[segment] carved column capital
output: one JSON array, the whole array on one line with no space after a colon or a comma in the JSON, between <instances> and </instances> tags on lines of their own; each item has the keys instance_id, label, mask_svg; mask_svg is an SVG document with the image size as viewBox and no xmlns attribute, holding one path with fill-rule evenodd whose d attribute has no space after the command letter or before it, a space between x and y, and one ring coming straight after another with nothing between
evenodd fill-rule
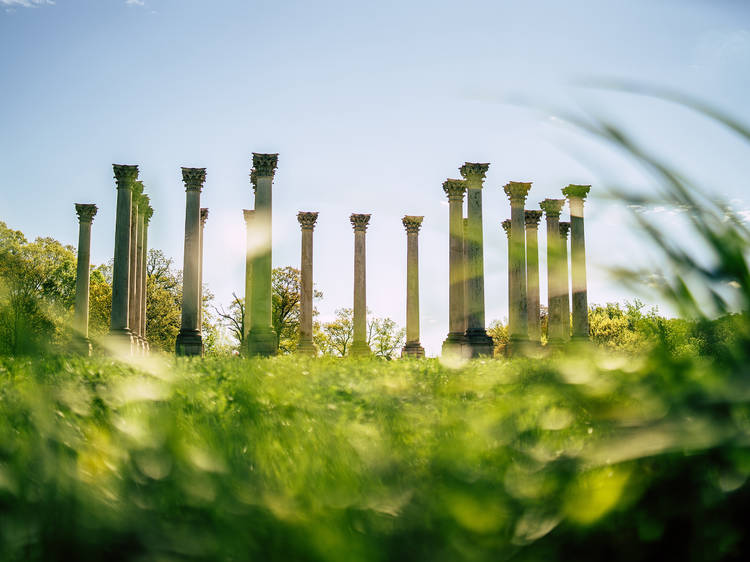
<instances>
[{"instance_id":1,"label":"carved column capital","mask_svg":"<svg viewBox=\"0 0 750 562\"><path fill-rule=\"evenodd\" d=\"M144 212L144 221L146 225L148 225L154 213L154 209L152 208L150 204L148 204L145 209Z\"/></svg>"},{"instance_id":2,"label":"carved column capital","mask_svg":"<svg viewBox=\"0 0 750 562\"><path fill-rule=\"evenodd\" d=\"M461 175L468 183L467 188L481 188L489 167L489 163L475 163L465 162L459 169Z\"/></svg>"},{"instance_id":3,"label":"carved column capital","mask_svg":"<svg viewBox=\"0 0 750 562\"><path fill-rule=\"evenodd\" d=\"M406 230L407 234L418 234L422 224L424 216L407 216L402 217L402 223Z\"/></svg>"},{"instance_id":4,"label":"carved column capital","mask_svg":"<svg viewBox=\"0 0 750 562\"><path fill-rule=\"evenodd\" d=\"M302 230L313 230L317 220L319 212L298 212L297 218Z\"/></svg>"},{"instance_id":5,"label":"carved column capital","mask_svg":"<svg viewBox=\"0 0 750 562\"><path fill-rule=\"evenodd\" d=\"M350 217L350 221L353 227L355 232L359 231L366 232L367 227L370 220L371 214L352 214Z\"/></svg>"},{"instance_id":6,"label":"carved column capital","mask_svg":"<svg viewBox=\"0 0 750 562\"><path fill-rule=\"evenodd\" d=\"M137 202L133 201L138 205L138 211L139 215L145 215L146 211L150 206L150 197L145 194L141 194L138 198Z\"/></svg>"},{"instance_id":7,"label":"carved column capital","mask_svg":"<svg viewBox=\"0 0 750 562\"><path fill-rule=\"evenodd\" d=\"M250 223L253 219L254 218L255 210L253 210L243 209L243 215L246 225L250 224Z\"/></svg>"},{"instance_id":8,"label":"carved column capital","mask_svg":"<svg viewBox=\"0 0 750 562\"><path fill-rule=\"evenodd\" d=\"M137 179L139 172L137 165L125 165L113 164L114 176L117 183L117 189L128 189L132 190L133 186L133 182Z\"/></svg>"},{"instance_id":9,"label":"carved column capital","mask_svg":"<svg viewBox=\"0 0 750 562\"><path fill-rule=\"evenodd\" d=\"M250 172L250 179L252 188L254 193L257 191L257 179L258 177L257 172L253 167Z\"/></svg>"},{"instance_id":10,"label":"carved column capital","mask_svg":"<svg viewBox=\"0 0 750 562\"><path fill-rule=\"evenodd\" d=\"M98 210L97 206L94 204L75 204L76 212L81 223L91 223Z\"/></svg>"},{"instance_id":11,"label":"carved column capital","mask_svg":"<svg viewBox=\"0 0 750 562\"><path fill-rule=\"evenodd\" d=\"M187 191L201 191L206 178L206 168L190 168L182 167L182 177Z\"/></svg>"},{"instance_id":12,"label":"carved column capital","mask_svg":"<svg viewBox=\"0 0 750 562\"><path fill-rule=\"evenodd\" d=\"M559 217L562 209L565 203L565 199L553 199L547 198L539 203L540 207L544 212L547 217Z\"/></svg>"},{"instance_id":13,"label":"carved column capital","mask_svg":"<svg viewBox=\"0 0 750 562\"><path fill-rule=\"evenodd\" d=\"M568 198L574 198L585 199L591 189L591 185L583 185L571 184L566 187L562 189L563 195Z\"/></svg>"},{"instance_id":14,"label":"carved column capital","mask_svg":"<svg viewBox=\"0 0 750 562\"><path fill-rule=\"evenodd\" d=\"M509 198L512 204L524 204L532 184L531 182L519 182L511 181L504 186L504 191Z\"/></svg>"},{"instance_id":15,"label":"carved column capital","mask_svg":"<svg viewBox=\"0 0 750 562\"><path fill-rule=\"evenodd\" d=\"M273 178L278 162L278 153L272 154L253 153L253 168L258 177L269 177ZM252 173L251 178L252 180Z\"/></svg>"},{"instance_id":16,"label":"carved column capital","mask_svg":"<svg viewBox=\"0 0 750 562\"><path fill-rule=\"evenodd\" d=\"M463 201L463 197L467 187L467 180L452 179L448 179L443 182L443 190L448 196L449 200L456 201Z\"/></svg>"},{"instance_id":17,"label":"carved column capital","mask_svg":"<svg viewBox=\"0 0 750 562\"><path fill-rule=\"evenodd\" d=\"M501 225L503 229L508 237L510 236L511 228L512 221L510 219L506 219L502 221Z\"/></svg>"},{"instance_id":18,"label":"carved column capital","mask_svg":"<svg viewBox=\"0 0 750 562\"><path fill-rule=\"evenodd\" d=\"M561 237L565 240L567 240L571 225L570 222L560 222L559 225L559 230Z\"/></svg>"},{"instance_id":19,"label":"carved column capital","mask_svg":"<svg viewBox=\"0 0 750 562\"><path fill-rule=\"evenodd\" d=\"M537 228L540 222L543 212L539 210L525 210L525 224L526 228Z\"/></svg>"},{"instance_id":20,"label":"carved column capital","mask_svg":"<svg viewBox=\"0 0 750 562\"><path fill-rule=\"evenodd\" d=\"M200 211L200 219L201 227L204 227L209 214L209 209L207 208L201 208Z\"/></svg>"}]
</instances>

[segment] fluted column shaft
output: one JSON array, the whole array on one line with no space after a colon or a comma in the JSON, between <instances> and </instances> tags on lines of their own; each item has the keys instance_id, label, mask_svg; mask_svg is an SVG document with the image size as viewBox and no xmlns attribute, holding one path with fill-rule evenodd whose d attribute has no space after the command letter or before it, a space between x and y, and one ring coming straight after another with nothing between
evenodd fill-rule
<instances>
[{"instance_id":1,"label":"fluted column shaft","mask_svg":"<svg viewBox=\"0 0 750 562\"><path fill-rule=\"evenodd\" d=\"M132 334L129 328L130 263L132 194L133 186L138 174L138 166L113 165L117 187L116 219L115 230L115 241L113 267L112 300L110 333L119 338L120 352L132 353Z\"/></svg>"},{"instance_id":2,"label":"fluted column shaft","mask_svg":"<svg viewBox=\"0 0 750 562\"><path fill-rule=\"evenodd\" d=\"M568 260L568 235L570 227L570 222L559 222L560 234L561 253L559 267L560 265L560 278L562 282L561 288L562 288L561 306L563 334L563 340L570 340L571 321L570 302L570 290Z\"/></svg>"},{"instance_id":3,"label":"fluted column shaft","mask_svg":"<svg viewBox=\"0 0 750 562\"><path fill-rule=\"evenodd\" d=\"M202 356L202 339L199 327L200 285L200 197L206 174L203 168L182 168L183 178L186 190L185 238L184 245L183 288L181 326L176 343L176 351L178 355L193 356Z\"/></svg>"},{"instance_id":4,"label":"fluted column shaft","mask_svg":"<svg viewBox=\"0 0 750 562\"><path fill-rule=\"evenodd\" d=\"M301 258L300 281L300 333L299 352L315 356L317 352L313 342L313 298L314 294L313 279L313 231L318 216L318 212L300 212L297 217L301 227Z\"/></svg>"},{"instance_id":5,"label":"fluted column shaft","mask_svg":"<svg viewBox=\"0 0 750 562\"><path fill-rule=\"evenodd\" d=\"M90 204L76 204L75 206L79 220L79 236L77 254L77 268L74 325L74 335L81 352L89 355L91 348L88 338L89 296L90 272L90 257L91 227L93 219L97 211L96 205Z\"/></svg>"},{"instance_id":6,"label":"fluted column shaft","mask_svg":"<svg viewBox=\"0 0 750 562\"><path fill-rule=\"evenodd\" d=\"M248 354L248 336L251 326L252 291L253 283L253 266L255 251L253 240L254 227L253 222L255 211L244 209L243 213L246 229L246 248L245 271L245 290L243 328L243 345L242 354Z\"/></svg>"},{"instance_id":7,"label":"fluted column shaft","mask_svg":"<svg viewBox=\"0 0 750 562\"><path fill-rule=\"evenodd\" d=\"M540 298L539 275L538 227L542 215L541 211L526 210L525 215L526 243L526 266L528 331L529 340L535 343L540 343L541 338Z\"/></svg>"},{"instance_id":8,"label":"fluted column shaft","mask_svg":"<svg viewBox=\"0 0 750 562\"><path fill-rule=\"evenodd\" d=\"M278 343L272 320L272 184L279 155L253 153L254 172L250 175L255 181L255 212L254 221L255 229L261 242L252 266L253 280L251 311L251 326L248 335L248 350L251 355L274 356L278 350Z\"/></svg>"},{"instance_id":9,"label":"fluted column shaft","mask_svg":"<svg viewBox=\"0 0 750 562\"><path fill-rule=\"evenodd\" d=\"M510 200L511 210L511 228L509 265L510 269L509 284L510 303L509 314L509 337L510 343L528 341L528 320L526 272L525 211L524 207L526 198L531 186L530 182L509 182L504 189Z\"/></svg>"},{"instance_id":10,"label":"fluted column shaft","mask_svg":"<svg viewBox=\"0 0 750 562\"><path fill-rule=\"evenodd\" d=\"M562 311L562 297L563 289L559 264L561 257L561 247L559 229L559 218L561 210L564 204L564 200L546 199L539 204L545 213L547 230L547 264L548 286L548 323L547 334L548 344L553 345L560 344L563 340Z\"/></svg>"},{"instance_id":11,"label":"fluted column shaft","mask_svg":"<svg viewBox=\"0 0 750 562\"><path fill-rule=\"evenodd\" d=\"M563 190L563 194L568 198L570 206L571 224L571 242L572 300L573 339L588 339L589 332L586 265L585 252L584 211L584 201L590 190L590 185L569 185Z\"/></svg>"},{"instance_id":12,"label":"fluted column shaft","mask_svg":"<svg viewBox=\"0 0 750 562\"><path fill-rule=\"evenodd\" d=\"M419 273L418 238L423 218L422 216L404 216L402 221L407 233L407 284L406 307L406 342L402 352L402 356L424 357L424 350L420 342L419 282Z\"/></svg>"},{"instance_id":13,"label":"fluted column shaft","mask_svg":"<svg viewBox=\"0 0 750 562\"><path fill-rule=\"evenodd\" d=\"M366 279L366 231L371 214L352 214L350 220L354 228L355 239L354 256L354 291L353 314L353 338L351 350L352 355L365 355L371 353L367 340L367 330Z\"/></svg>"}]
</instances>

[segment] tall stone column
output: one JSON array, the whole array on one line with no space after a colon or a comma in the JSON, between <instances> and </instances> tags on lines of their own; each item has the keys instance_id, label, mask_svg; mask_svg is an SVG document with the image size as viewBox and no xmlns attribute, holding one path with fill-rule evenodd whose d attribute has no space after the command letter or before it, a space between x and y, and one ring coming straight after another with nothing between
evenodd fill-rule
<instances>
[{"instance_id":1,"label":"tall stone column","mask_svg":"<svg viewBox=\"0 0 750 562\"><path fill-rule=\"evenodd\" d=\"M200 198L207 171L203 168L186 168L182 167L182 175L186 190L185 240L184 245L183 289L181 327L176 340L176 355L191 356L201 356L203 350L201 333L199 327L200 287Z\"/></svg>"},{"instance_id":2,"label":"tall stone column","mask_svg":"<svg viewBox=\"0 0 750 562\"><path fill-rule=\"evenodd\" d=\"M548 317L547 338L548 344L553 346L561 344L563 340L562 311L562 304L561 299L563 291L559 265L561 249L559 230L559 216L565 202L563 199L545 199L539 204L545 214L547 230L547 265L548 287Z\"/></svg>"},{"instance_id":3,"label":"tall stone column","mask_svg":"<svg viewBox=\"0 0 750 562\"><path fill-rule=\"evenodd\" d=\"M139 354L142 348L139 331L138 313L139 305L138 298L140 262L138 252L139 242L138 238L139 230L139 213L142 202L143 192L144 187L142 181L134 181L131 210L130 233L130 253L129 262L130 270L129 274L130 282L129 286L130 290L129 295L129 319L128 323L133 337L134 353Z\"/></svg>"},{"instance_id":4,"label":"tall stone column","mask_svg":"<svg viewBox=\"0 0 750 562\"><path fill-rule=\"evenodd\" d=\"M203 322L203 263L204 257L203 244L205 224L209 214L209 208L200 208L200 241L199 245L200 259L199 284L200 289L199 308L199 315L198 326L202 334Z\"/></svg>"},{"instance_id":5,"label":"tall stone column","mask_svg":"<svg viewBox=\"0 0 750 562\"><path fill-rule=\"evenodd\" d=\"M525 212L525 201L531 186L531 182L510 182L504 186L504 191L510 200L511 210L511 226L509 263L510 271L509 281L510 285L509 292L511 301L509 309L509 349L511 353L515 352L519 346L528 341L528 312L526 274Z\"/></svg>"},{"instance_id":6,"label":"tall stone column","mask_svg":"<svg viewBox=\"0 0 750 562\"><path fill-rule=\"evenodd\" d=\"M242 355L249 355L248 343L249 343L248 335L250 330L251 324L252 292L253 279L252 270L255 257L255 249L253 243L253 231L254 227L253 222L255 211L244 209L243 214L246 227L246 249L245 272L245 290L243 328L243 343L241 351Z\"/></svg>"},{"instance_id":7,"label":"tall stone column","mask_svg":"<svg viewBox=\"0 0 750 562\"><path fill-rule=\"evenodd\" d=\"M371 354L371 350L367 342L367 324L366 285L366 230L370 220L371 214L351 214L350 221L354 229L355 237L354 278L353 329L353 339L351 349L351 356L363 356Z\"/></svg>"},{"instance_id":8,"label":"tall stone column","mask_svg":"<svg viewBox=\"0 0 750 562\"><path fill-rule=\"evenodd\" d=\"M117 188L115 239L113 267L112 299L110 333L114 347L120 353L133 354L133 339L129 324L130 271L131 221L133 187L138 175L138 167L133 165L120 165L114 164L113 167Z\"/></svg>"},{"instance_id":9,"label":"tall stone column","mask_svg":"<svg viewBox=\"0 0 750 562\"><path fill-rule=\"evenodd\" d=\"M467 345L472 357L493 356L494 346L492 338L488 336L485 327L484 267L483 252L482 187L489 163L466 163L460 167L460 173L467 183L468 247L468 286L469 290L468 299L469 307L466 334Z\"/></svg>"},{"instance_id":10,"label":"tall stone column","mask_svg":"<svg viewBox=\"0 0 750 562\"><path fill-rule=\"evenodd\" d=\"M587 295L586 264L585 253L584 214L584 201L590 190L591 185L576 185L572 184L563 189L563 194L569 199L571 222L571 258L572 280L572 303L573 339L589 339L589 329Z\"/></svg>"},{"instance_id":11,"label":"tall stone column","mask_svg":"<svg viewBox=\"0 0 750 562\"><path fill-rule=\"evenodd\" d=\"M141 274L142 292L140 321L141 319L140 332L145 353L150 352L150 345L147 339L147 284L148 278L147 274L148 254L148 230L151 218L152 218L154 211L150 204L149 196L144 196L146 202L146 206L144 212L144 219L143 242L142 261L143 265Z\"/></svg>"},{"instance_id":12,"label":"tall stone column","mask_svg":"<svg viewBox=\"0 0 750 562\"><path fill-rule=\"evenodd\" d=\"M313 231L319 212L299 212L297 216L301 229L301 258L300 291L300 340L298 348L300 353L314 356L317 355L317 350L313 342L313 298L314 294L313 277Z\"/></svg>"},{"instance_id":13,"label":"tall stone column","mask_svg":"<svg viewBox=\"0 0 750 562\"><path fill-rule=\"evenodd\" d=\"M461 356L470 354L465 333L466 329L465 300L464 292L465 282L463 219L462 214L463 198L467 188L467 180L447 179L443 184L443 189L449 199L449 333L442 346L443 355Z\"/></svg>"},{"instance_id":14,"label":"tall stone column","mask_svg":"<svg viewBox=\"0 0 750 562\"><path fill-rule=\"evenodd\" d=\"M562 281L562 289L563 291L561 299L562 322L563 330L563 339L566 341L570 340L571 321L570 304L570 290L568 260L568 234L571 226L569 222L560 222L559 227L561 248L560 271L560 277Z\"/></svg>"},{"instance_id":15,"label":"tall stone column","mask_svg":"<svg viewBox=\"0 0 750 562\"><path fill-rule=\"evenodd\" d=\"M529 340L535 344L541 344L540 290L539 281L538 225L542 216L542 211L532 210L526 210L525 214L527 293L528 332Z\"/></svg>"},{"instance_id":16,"label":"tall stone column","mask_svg":"<svg viewBox=\"0 0 750 562\"><path fill-rule=\"evenodd\" d=\"M253 281L251 311L251 326L248 335L248 351L250 355L272 356L276 354L278 349L277 336L273 328L272 320L272 184L278 160L278 154L265 154L253 153L253 171L250 178L255 180L255 213L254 220L256 232L262 240L262 246L253 262Z\"/></svg>"},{"instance_id":17,"label":"tall stone column","mask_svg":"<svg viewBox=\"0 0 750 562\"><path fill-rule=\"evenodd\" d=\"M91 227L93 219L97 212L97 206L93 204L74 204L79 221L79 236L77 254L77 266L73 344L75 351L87 355L91 355L91 344L88 337L89 295L90 273L90 257Z\"/></svg>"},{"instance_id":18,"label":"tall stone column","mask_svg":"<svg viewBox=\"0 0 750 562\"><path fill-rule=\"evenodd\" d=\"M406 342L402 352L402 356L425 357L425 352L420 342L419 284L418 236L423 220L423 216L407 216L403 217L402 221L407 233L407 283L406 312Z\"/></svg>"},{"instance_id":19,"label":"tall stone column","mask_svg":"<svg viewBox=\"0 0 750 562\"><path fill-rule=\"evenodd\" d=\"M509 317L510 319L511 296L510 287L511 289L511 264L510 257L512 253L511 236L511 219L506 219L502 221L501 225L506 235L508 242L507 246L508 266L508 280L507 278L508 296L507 294L508 302Z\"/></svg>"},{"instance_id":20,"label":"tall stone column","mask_svg":"<svg viewBox=\"0 0 750 562\"><path fill-rule=\"evenodd\" d=\"M463 311L464 323L464 334L468 329L469 323L468 319L469 315L469 301L468 303L470 289L469 286L469 263L468 222L468 218L464 217L462 220L463 252L463 274L464 284L463 293L464 307Z\"/></svg>"}]
</instances>

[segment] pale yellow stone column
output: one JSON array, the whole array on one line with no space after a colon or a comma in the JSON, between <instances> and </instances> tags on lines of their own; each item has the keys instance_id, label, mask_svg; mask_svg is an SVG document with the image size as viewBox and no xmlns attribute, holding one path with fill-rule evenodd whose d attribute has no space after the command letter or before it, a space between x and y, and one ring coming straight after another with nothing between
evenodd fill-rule
<instances>
[{"instance_id":1,"label":"pale yellow stone column","mask_svg":"<svg viewBox=\"0 0 750 562\"><path fill-rule=\"evenodd\" d=\"M351 350L351 356L365 356L372 353L367 341L367 316L366 293L366 230L370 220L371 214L351 214L350 221L354 229L355 237L354 278L353 335Z\"/></svg>"},{"instance_id":2,"label":"pale yellow stone column","mask_svg":"<svg viewBox=\"0 0 750 562\"><path fill-rule=\"evenodd\" d=\"M571 321L570 306L570 290L568 260L568 234L571 226L569 222L559 222L561 248L560 271L563 292L561 302L563 334L563 340L567 341L570 340Z\"/></svg>"},{"instance_id":3,"label":"pale yellow stone column","mask_svg":"<svg viewBox=\"0 0 750 562\"><path fill-rule=\"evenodd\" d=\"M243 328L243 341L240 352L244 355L249 355L248 342L249 344L248 336L251 325L252 293L253 282L252 269L257 249L253 239L254 229L253 218L256 211L244 209L243 213L246 229L246 249L245 272L245 288Z\"/></svg>"},{"instance_id":4,"label":"pale yellow stone column","mask_svg":"<svg viewBox=\"0 0 750 562\"><path fill-rule=\"evenodd\" d=\"M526 245L526 265L528 329L529 339L533 344L541 344L541 327L540 304L538 232L538 226L543 213L536 210L525 210Z\"/></svg>"},{"instance_id":5,"label":"pale yellow stone column","mask_svg":"<svg viewBox=\"0 0 750 562\"><path fill-rule=\"evenodd\" d=\"M510 257L512 253L511 236L511 219L504 219L501 224L502 228L506 234L507 240L508 241L507 246L508 265L507 269L508 271L507 280L507 292L508 304L509 316L510 318L511 295L510 291L511 283L511 266Z\"/></svg>"},{"instance_id":6,"label":"pale yellow stone column","mask_svg":"<svg viewBox=\"0 0 750 562\"><path fill-rule=\"evenodd\" d=\"M135 354L140 354L142 346L139 333L138 314L138 287L139 269L140 263L138 257L139 212L143 193L143 183L140 181L134 181L131 210L130 233L129 280L129 301L128 324L132 334L133 340L133 350Z\"/></svg>"},{"instance_id":7,"label":"pale yellow stone column","mask_svg":"<svg viewBox=\"0 0 750 562\"><path fill-rule=\"evenodd\" d=\"M407 233L407 284L406 307L406 343L402 350L402 356L424 357L425 352L420 342L419 284L418 236L423 220L423 216L407 216L403 217L402 221Z\"/></svg>"},{"instance_id":8,"label":"pale yellow stone column","mask_svg":"<svg viewBox=\"0 0 750 562\"><path fill-rule=\"evenodd\" d=\"M465 324L465 312L464 289L465 284L464 251L464 242L462 218L462 210L463 198L466 191L466 180L448 179L443 184L443 189L449 199L449 333L442 346L442 355L459 356L470 353L470 350L466 345Z\"/></svg>"},{"instance_id":9,"label":"pale yellow stone column","mask_svg":"<svg viewBox=\"0 0 750 562\"><path fill-rule=\"evenodd\" d=\"M531 186L531 182L510 182L504 186L504 191L510 200L511 210L511 228L509 265L510 263L510 287L509 291L511 300L509 310L509 350L511 354L517 351L518 347L528 341L528 325L526 269L525 216L525 201Z\"/></svg>"},{"instance_id":10,"label":"pale yellow stone column","mask_svg":"<svg viewBox=\"0 0 750 562\"><path fill-rule=\"evenodd\" d=\"M573 338L579 340L587 340L589 336L589 330L585 248L584 217L584 201L590 190L591 185L576 185L572 184L563 189L563 193L568 199L570 207L571 225L571 246L572 302Z\"/></svg>"},{"instance_id":11,"label":"pale yellow stone column","mask_svg":"<svg viewBox=\"0 0 750 562\"><path fill-rule=\"evenodd\" d=\"M203 323L203 279L204 243L203 245L205 225L209 214L209 208L200 208L200 233L199 252L200 256L199 267L199 288L200 294L199 298L198 321L198 328L202 335Z\"/></svg>"},{"instance_id":12,"label":"pale yellow stone column","mask_svg":"<svg viewBox=\"0 0 750 562\"><path fill-rule=\"evenodd\" d=\"M559 262L561 258L561 247L559 229L559 219L565 200L561 199L546 199L539 203L541 208L545 212L547 231L547 265L548 287L548 318L547 339L548 345L554 346L563 343L562 308L563 283L560 277L560 271Z\"/></svg>"},{"instance_id":13,"label":"pale yellow stone column","mask_svg":"<svg viewBox=\"0 0 750 562\"><path fill-rule=\"evenodd\" d=\"M148 290L148 275L147 271L148 265L148 230L154 211L150 204L149 196L144 196L147 204L144 213L143 247L142 258L143 267L142 270L141 282L143 286L141 305L141 321L140 334L141 334L145 352L148 353L150 350L150 345L147 338L147 322L148 300L147 296Z\"/></svg>"},{"instance_id":14,"label":"pale yellow stone column","mask_svg":"<svg viewBox=\"0 0 750 562\"><path fill-rule=\"evenodd\" d=\"M301 257L300 280L300 340L298 348L299 353L313 356L317 356L317 349L313 341L313 300L314 294L313 271L313 233L319 212L299 212L297 216L301 229Z\"/></svg>"},{"instance_id":15,"label":"pale yellow stone column","mask_svg":"<svg viewBox=\"0 0 750 562\"><path fill-rule=\"evenodd\" d=\"M79 235L77 253L77 267L74 324L74 336L73 343L75 351L90 356L92 347L88 335L89 305L90 263L91 228L93 219L97 212L97 206L93 204L74 204L79 221Z\"/></svg>"}]
</instances>

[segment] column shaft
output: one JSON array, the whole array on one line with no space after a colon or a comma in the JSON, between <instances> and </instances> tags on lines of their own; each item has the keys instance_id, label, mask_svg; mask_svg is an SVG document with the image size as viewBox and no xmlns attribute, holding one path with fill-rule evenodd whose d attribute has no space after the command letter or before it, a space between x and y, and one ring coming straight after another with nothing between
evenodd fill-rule
<instances>
[{"instance_id":1,"label":"column shaft","mask_svg":"<svg viewBox=\"0 0 750 562\"><path fill-rule=\"evenodd\" d=\"M138 289L139 285L138 281L139 275L138 242L138 230L140 199L142 191L142 184L139 182L135 182L131 211L130 232L129 278L128 309L128 326L134 338L134 343L135 351L140 350L139 326L138 321Z\"/></svg>"},{"instance_id":2,"label":"column shaft","mask_svg":"<svg viewBox=\"0 0 750 562\"><path fill-rule=\"evenodd\" d=\"M301 227L301 258L300 281L300 340L298 349L302 353L313 355L318 354L313 342L313 299L314 295L313 274L313 229L318 216L318 212L300 212L297 217Z\"/></svg>"},{"instance_id":3,"label":"column shaft","mask_svg":"<svg viewBox=\"0 0 750 562\"><path fill-rule=\"evenodd\" d=\"M402 352L402 356L424 357L424 350L420 342L419 286L418 234L424 217L418 216L406 216L401 220L407 231L407 284L406 307L406 342Z\"/></svg>"},{"instance_id":4,"label":"column shaft","mask_svg":"<svg viewBox=\"0 0 750 562\"><path fill-rule=\"evenodd\" d=\"M139 211L137 219L137 238L135 258L136 263L135 272L135 286L133 307L134 315L134 332L139 340L139 347L141 352L145 352L145 347L142 326L143 302L145 286L143 281L145 264L144 255L144 240L145 222L144 217L145 205L141 204L139 207Z\"/></svg>"},{"instance_id":5,"label":"column shaft","mask_svg":"<svg viewBox=\"0 0 750 562\"><path fill-rule=\"evenodd\" d=\"M560 240L561 254L559 263L562 295L561 298L561 310L562 334L563 340L568 341L570 338L571 322L570 301L570 290L568 260L568 234L570 227L570 223L565 222L560 222Z\"/></svg>"},{"instance_id":6,"label":"column shaft","mask_svg":"<svg viewBox=\"0 0 750 562\"><path fill-rule=\"evenodd\" d=\"M568 199L570 204L571 224L571 245L572 301L573 339L588 339L589 332L585 247L584 218L584 201L590 190L590 185L570 185L563 189L563 193Z\"/></svg>"},{"instance_id":7,"label":"column shaft","mask_svg":"<svg viewBox=\"0 0 750 562\"><path fill-rule=\"evenodd\" d=\"M527 300L528 304L527 311L529 340L538 345L541 341L540 294L539 281L538 225L542 214L542 211L533 211L527 210L525 213L526 242Z\"/></svg>"},{"instance_id":8,"label":"column shaft","mask_svg":"<svg viewBox=\"0 0 750 562\"><path fill-rule=\"evenodd\" d=\"M90 354L91 346L88 337L89 297L90 271L90 249L92 220L97 210L96 205L89 205L75 204L79 219L79 235L77 255L77 268L74 325L74 339L77 350L85 354Z\"/></svg>"},{"instance_id":9,"label":"column shaft","mask_svg":"<svg viewBox=\"0 0 750 562\"><path fill-rule=\"evenodd\" d=\"M469 296L470 292L469 283L469 245L468 222L468 218L464 217L462 221L463 247L463 271L464 287L463 291L464 295L464 311L463 309L464 324L463 331L466 332L469 328Z\"/></svg>"},{"instance_id":10,"label":"column shaft","mask_svg":"<svg viewBox=\"0 0 750 562\"><path fill-rule=\"evenodd\" d=\"M564 204L564 200L546 199L540 203L546 215L547 237L547 264L548 286L548 320L547 335L548 345L559 345L563 340L562 311L562 295L563 291L559 263L561 256L561 247L559 229L559 220L560 212Z\"/></svg>"},{"instance_id":11,"label":"column shaft","mask_svg":"<svg viewBox=\"0 0 750 562\"><path fill-rule=\"evenodd\" d=\"M466 191L466 180L448 179L443 184L443 188L448 197L449 203L449 330L447 338L443 341L442 353L459 357L470 350L464 349L467 342L465 333L467 320L466 309L466 301L464 291L466 284L464 252L463 217L463 198Z\"/></svg>"},{"instance_id":12,"label":"column shaft","mask_svg":"<svg viewBox=\"0 0 750 562\"><path fill-rule=\"evenodd\" d=\"M370 219L370 214L354 214L349 218L354 228L355 239L354 258L353 339L350 353L355 356L368 355L371 351L367 342L367 316L366 293L366 229Z\"/></svg>"},{"instance_id":13,"label":"column shaft","mask_svg":"<svg viewBox=\"0 0 750 562\"><path fill-rule=\"evenodd\" d=\"M203 246L205 223L208 217L208 208L200 208L200 233L199 252L200 256L199 267L199 288L200 294L199 298L198 321L198 328L202 334L203 322L203 265L204 255Z\"/></svg>"},{"instance_id":14,"label":"column shaft","mask_svg":"<svg viewBox=\"0 0 750 562\"><path fill-rule=\"evenodd\" d=\"M143 287L141 305L141 320L140 333L142 338L144 349L147 353L150 349L150 345L147 339L147 303L148 275L147 271L148 263L148 229L151 218L153 214L153 209L147 204L145 211L144 219L143 242L141 283Z\"/></svg>"},{"instance_id":15,"label":"column shaft","mask_svg":"<svg viewBox=\"0 0 750 562\"><path fill-rule=\"evenodd\" d=\"M248 354L248 345L249 341L248 336L251 326L251 319L253 274L252 276L255 249L253 245L253 227L254 210L243 210L243 214L246 227L246 248L245 271L245 290L243 327L243 337L242 341L241 352L246 355Z\"/></svg>"},{"instance_id":16,"label":"column shaft","mask_svg":"<svg viewBox=\"0 0 750 562\"><path fill-rule=\"evenodd\" d=\"M511 222L509 268L509 295L510 299L509 314L509 331L510 353L514 353L518 345L528 340L528 313L526 267L525 212L524 206L526 198L531 187L531 182L509 182L503 189L510 199L511 211Z\"/></svg>"}]
</instances>

